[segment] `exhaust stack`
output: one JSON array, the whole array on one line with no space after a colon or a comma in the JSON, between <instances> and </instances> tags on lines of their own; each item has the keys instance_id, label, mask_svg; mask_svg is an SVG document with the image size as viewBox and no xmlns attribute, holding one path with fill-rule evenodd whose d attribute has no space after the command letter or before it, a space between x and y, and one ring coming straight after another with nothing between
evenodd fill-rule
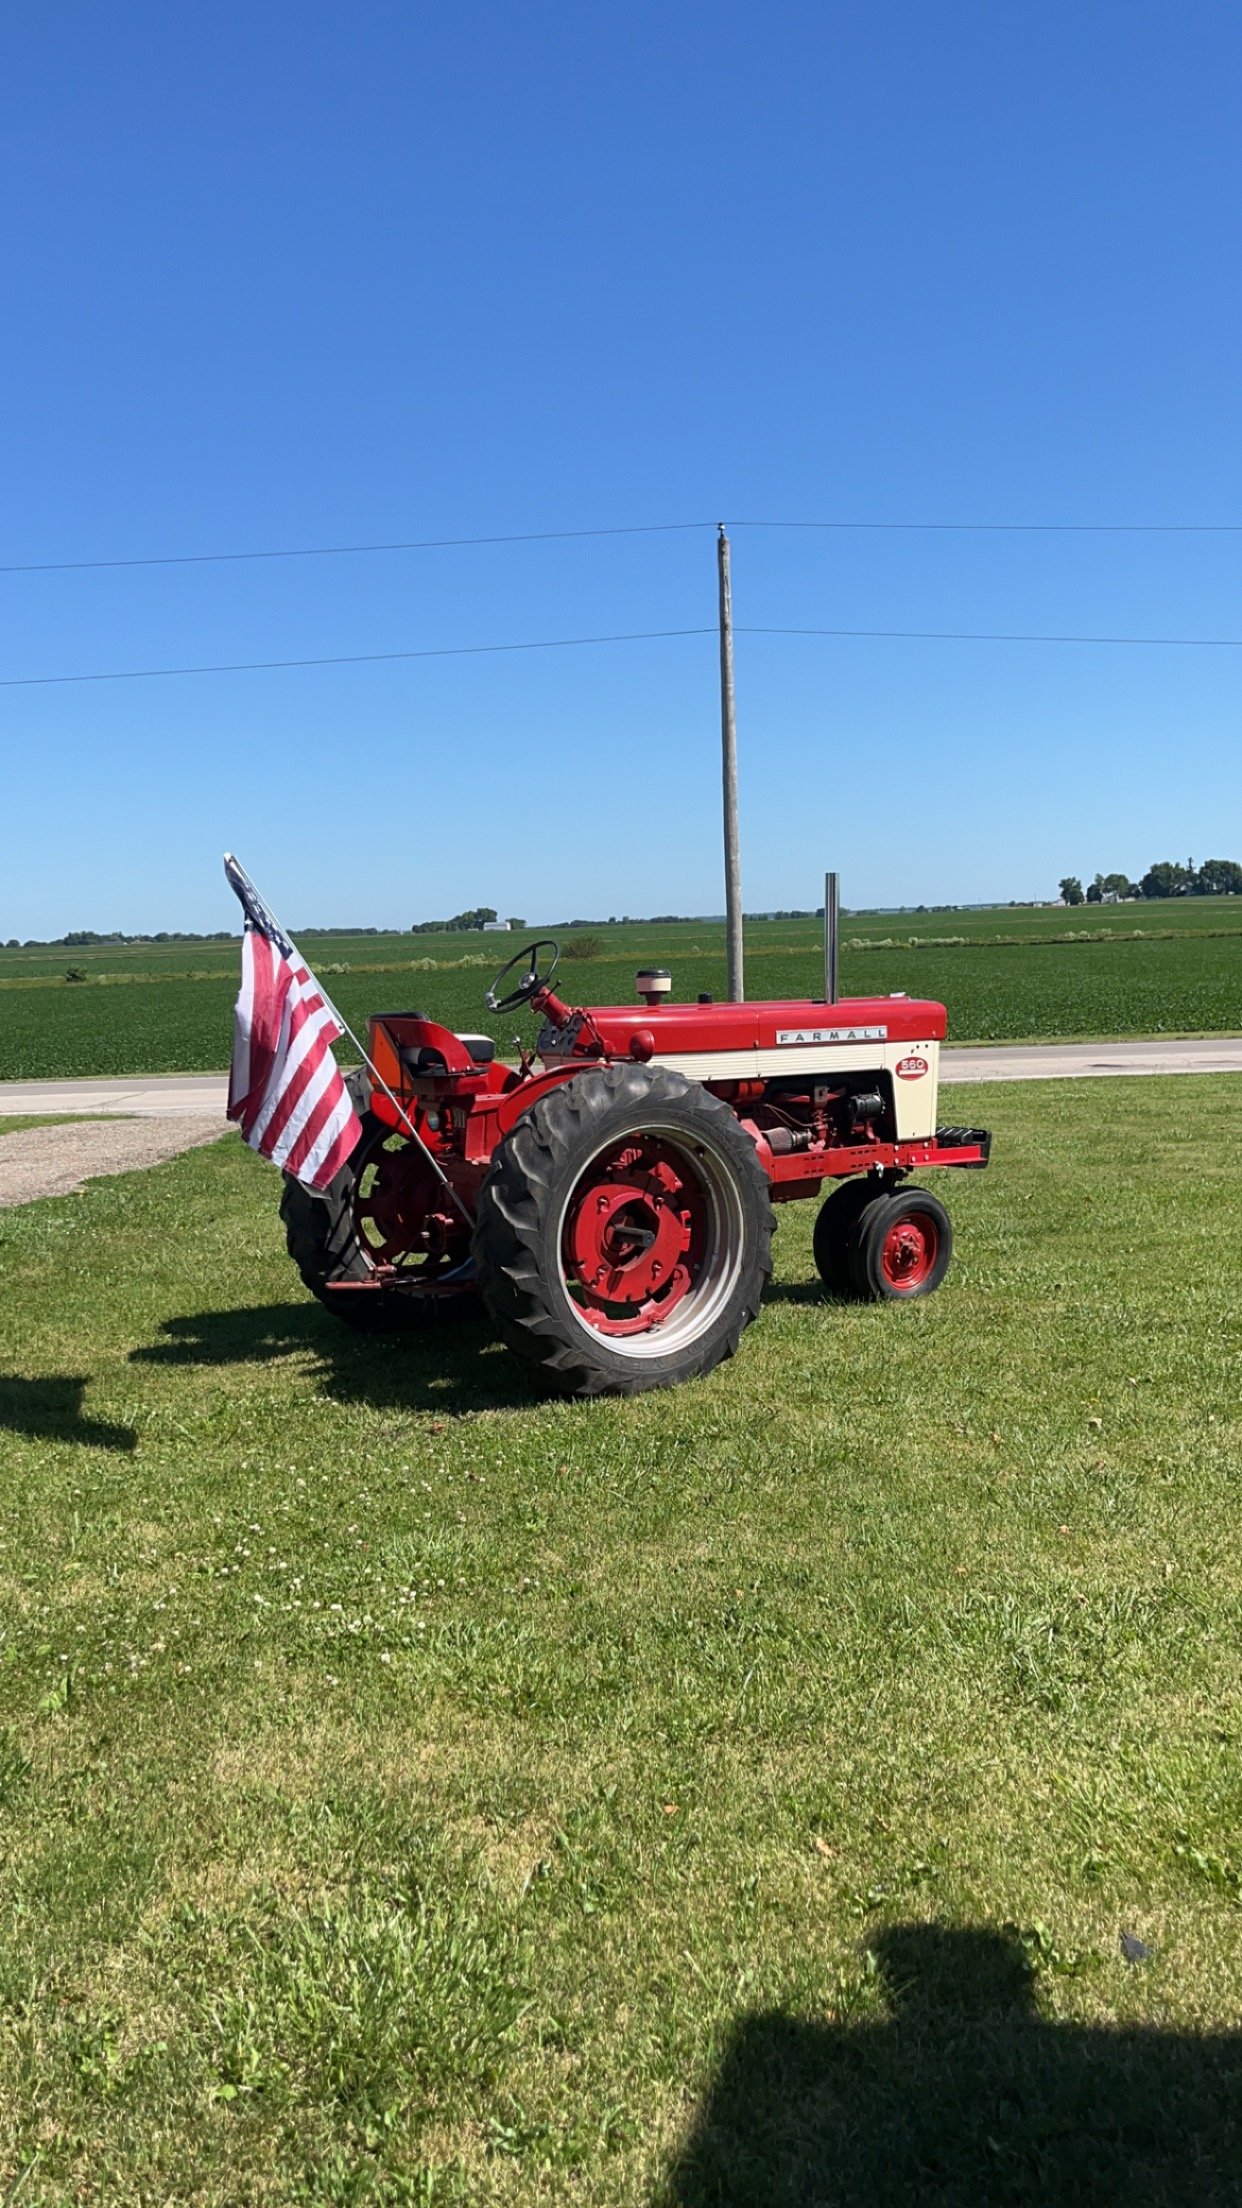
<instances>
[{"instance_id":1,"label":"exhaust stack","mask_svg":"<svg viewBox=\"0 0 1242 2208\"><path fill-rule=\"evenodd\" d=\"M824 951L825 1003L832 1004L838 1000L839 986L839 874L834 871L825 874L824 917Z\"/></svg>"}]
</instances>

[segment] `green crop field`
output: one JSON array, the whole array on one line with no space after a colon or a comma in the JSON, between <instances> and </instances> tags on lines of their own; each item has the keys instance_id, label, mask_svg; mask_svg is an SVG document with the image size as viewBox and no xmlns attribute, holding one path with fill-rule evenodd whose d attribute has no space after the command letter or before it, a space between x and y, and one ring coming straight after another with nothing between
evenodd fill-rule
<instances>
[{"instance_id":1,"label":"green crop field","mask_svg":"<svg viewBox=\"0 0 1242 2208\"><path fill-rule=\"evenodd\" d=\"M484 2203L502 2208L775 2208L778 2202L1232 2203L1242 2165L1242 1635L1236 1484L1242 1439L1242 1327L1232 1253L1242 1235L1242 1082L1206 1077L969 1091L961 1107L997 1137L988 1173L938 1178L956 1219L959 1257L941 1294L909 1309L832 1305L811 1279L812 1204L783 1207L771 1295L732 1365L673 1394L582 1405L547 1400L476 1321L398 1343L355 1338L304 1296L280 1246L276 1176L232 1139L154 1170L0 1216L0 1837L0 2198L19 2208Z\"/></svg>"},{"instance_id":2,"label":"green crop field","mask_svg":"<svg viewBox=\"0 0 1242 2208\"><path fill-rule=\"evenodd\" d=\"M1065 912L1048 908L1001 908L985 913L850 915L843 924L842 987L849 992L882 994L898 989L943 1000L957 1041L987 1041L1237 1031L1242 1025L1242 899L1193 899ZM0 1079L208 1071L228 1063L238 946L168 944L67 951L0 951ZM481 1000L488 980L518 939L457 935L307 938L303 948L346 1016L359 1031L372 1010L419 1008L453 1026L487 1030L508 1048L516 1031L533 1034L530 1019L486 1015ZM562 970L567 993L578 1001L632 1002L634 970L643 961L668 964L680 998L725 989L723 925L673 921L560 931L570 943L591 937L592 956L567 956ZM796 997L822 993L822 928L812 921L748 921L746 982L749 996ZM87 978L69 983L63 976L71 965Z\"/></svg>"}]
</instances>

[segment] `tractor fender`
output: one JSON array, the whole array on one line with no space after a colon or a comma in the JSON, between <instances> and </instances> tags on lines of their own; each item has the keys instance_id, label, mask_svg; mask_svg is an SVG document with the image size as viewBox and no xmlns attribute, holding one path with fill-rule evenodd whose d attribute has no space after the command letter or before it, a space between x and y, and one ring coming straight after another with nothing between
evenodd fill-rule
<instances>
[{"instance_id":1,"label":"tractor fender","mask_svg":"<svg viewBox=\"0 0 1242 2208\"><path fill-rule=\"evenodd\" d=\"M495 1101L488 1099L489 1112L494 1111L498 1138L502 1140L530 1107L555 1088L601 1064L596 1060L577 1059L531 1075L500 1095Z\"/></svg>"}]
</instances>

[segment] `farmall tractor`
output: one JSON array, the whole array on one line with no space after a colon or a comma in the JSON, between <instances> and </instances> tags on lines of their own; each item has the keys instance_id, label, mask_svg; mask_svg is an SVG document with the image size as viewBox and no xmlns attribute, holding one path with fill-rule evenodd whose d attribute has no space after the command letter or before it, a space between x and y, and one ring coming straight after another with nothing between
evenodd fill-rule
<instances>
[{"instance_id":1,"label":"farmall tractor","mask_svg":"<svg viewBox=\"0 0 1242 2208\"><path fill-rule=\"evenodd\" d=\"M505 1342L560 1390L576 1396L632 1394L702 1375L731 1354L758 1311L770 1269L775 1204L827 1195L814 1225L814 1262L837 1298L906 1301L932 1293L949 1267L953 1233L944 1205L907 1176L928 1166L984 1167L991 1139L984 1131L937 1126L938 1058L947 1023L943 1006L901 995L840 1001L675 1003L663 969L639 973L637 1006L570 1007L553 990L557 947L547 939L527 946L503 968L484 1001L497 1014L528 1005L543 1020L534 1050L505 1065L490 1036L456 1033L417 1012L378 1014L370 1020L370 1072L348 1076L364 1135L324 1198L287 1178L281 1207L291 1254L309 1290L355 1328L400 1329L484 1305Z\"/></svg>"}]
</instances>

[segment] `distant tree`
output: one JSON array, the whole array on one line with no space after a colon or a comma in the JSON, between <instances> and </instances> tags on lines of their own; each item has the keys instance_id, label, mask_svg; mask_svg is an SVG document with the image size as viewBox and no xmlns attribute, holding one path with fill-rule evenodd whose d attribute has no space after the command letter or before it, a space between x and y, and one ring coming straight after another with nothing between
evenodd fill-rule
<instances>
[{"instance_id":1,"label":"distant tree","mask_svg":"<svg viewBox=\"0 0 1242 2208\"><path fill-rule=\"evenodd\" d=\"M1081 881L1078 877L1065 877L1059 882L1061 901L1068 906L1080 906L1084 901L1084 893Z\"/></svg>"},{"instance_id":2,"label":"distant tree","mask_svg":"<svg viewBox=\"0 0 1242 2208\"><path fill-rule=\"evenodd\" d=\"M1210 859L1204 861L1196 872L1192 887L1192 894L1211 896L1242 895L1242 865L1230 860Z\"/></svg>"},{"instance_id":3,"label":"distant tree","mask_svg":"<svg viewBox=\"0 0 1242 2208\"><path fill-rule=\"evenodd\" d=\"M518 931L524 930L527 926L527 921L522 917L509 916L508 923L510 929Z\"/></svg>"},{"instance_id":4,"label":"distant tree","mask_svg":"<svg viewBox=\"0 0 1242 2208\"><path fill-rule=\"evenodd\" d=\"M1191 878L1187 868L1178 862L1167 861L1154 864L1141 879L1138 888L1143 899L1161 899L1182 896L1188 893Z\"/></svg>"},{"instance_id":5,"label":"distant tree","mask_svg":"<svg viewBox=\"0 0 1242 2208\"><path fill-rule=\"evenodd\" d=\"M1103 903L1104 885L1103 877L1099 872L1088 886L1085 893L1087 904L1097 905Z\"/></svg>"},{"instance_id":6,"label":"distant tree","mask_svg":"<svg viewBox=\"0 0 1242 2208\"><path fill-rule=\"evenodd\" d=\"M461 912L448 919L426 921L412 924L410 932L415 934L424 933L459 932L470 930L481 930L485 922L495 921L498 916L496 908L480 907Z\"/></svg>"},{"instance_id":7,"label":"distant tree","mask_svg":"<svg viewBox=\"0 0 1242 2208\"><path fill-rule=\"evenodd\" d=\"M1133 898L1137 894L1136 887L1124 873L1111 873L1103 877L1102 886L1105 897L1126 900Z\"/></svg>"}]
</instances>

